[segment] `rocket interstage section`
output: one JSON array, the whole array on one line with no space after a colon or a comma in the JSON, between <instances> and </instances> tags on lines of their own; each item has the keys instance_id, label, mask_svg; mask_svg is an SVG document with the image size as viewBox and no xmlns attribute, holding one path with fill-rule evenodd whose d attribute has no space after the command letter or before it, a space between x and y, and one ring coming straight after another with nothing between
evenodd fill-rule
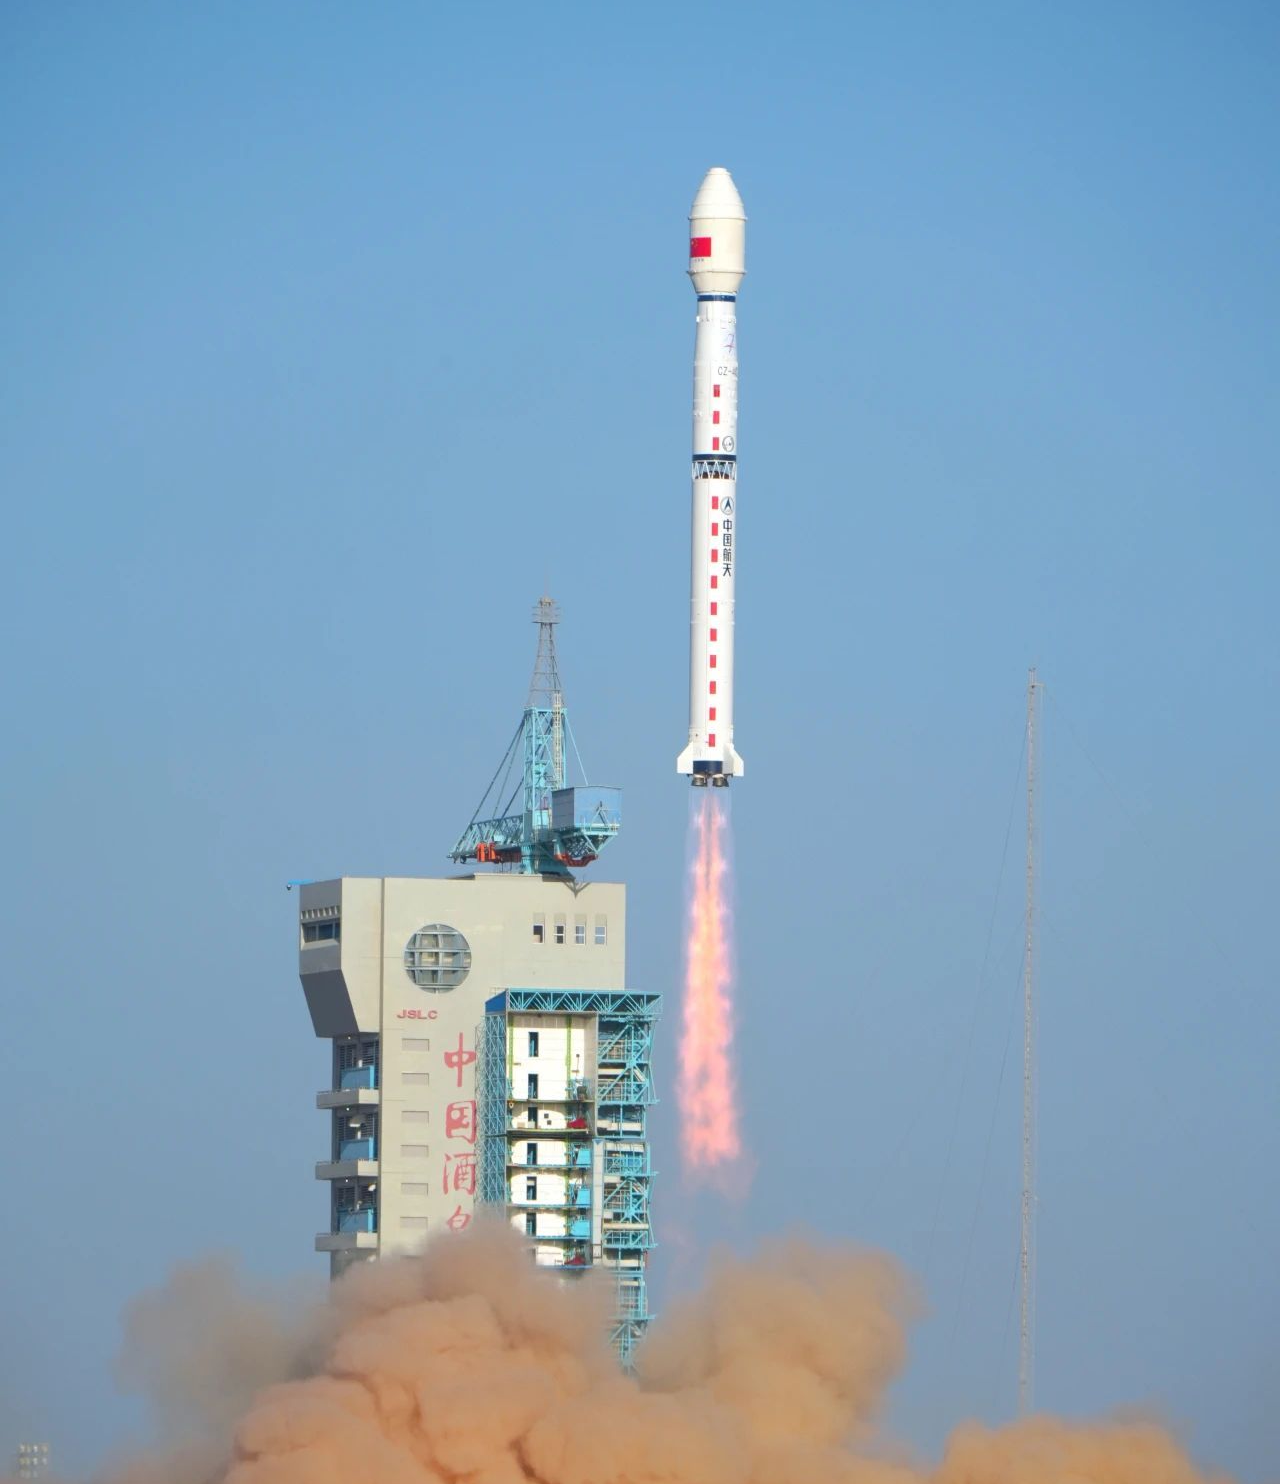
<instances>
[{"instance_id":1,"label":"rocket interstage section","mask_svg":"<svg viewBox=\"0 0 1280 1484\"><path fill-rule=\"evenodd\" d=\"M689 274L697 296L693 389L692 470L690 709L688 744L677 760L677 772L690 775L693 784L724 786L745 768L733 745L734 659L734 597L738 535L738 359L736 299L745 270L745 211L729 171L716 166L704 178L690 212Z\"/></svg>"}]
</instances>

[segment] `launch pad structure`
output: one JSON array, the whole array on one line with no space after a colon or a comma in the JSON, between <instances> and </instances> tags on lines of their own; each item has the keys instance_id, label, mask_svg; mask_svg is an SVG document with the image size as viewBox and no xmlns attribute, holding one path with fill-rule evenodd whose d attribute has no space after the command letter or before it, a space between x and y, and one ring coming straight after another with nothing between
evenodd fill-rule
<instances>
[{"instance_id":1,"label":"launch pad structure","mask_svg":"<svg viewBox=\"0 0 1280 1484\"><path fill-rule=\"evenodd\" d=\"M626 1365L650 1321L646 1263L654 1244L650 1220L651 1163L646 1115L655 1098L650 1055L661 996L626 987L624 886L579 880L573 873L594 861L621 827L621 790L569 782L569 753L576 754L556 655L557 608L544 596L533 611L540 638L527 703L502 763L450 855L456 863L493 868L447 878L349 878L300 884L299 970L316 1034L333 1042L332 1081L315 1100L331 1119L330 1156L315 1167L329 1191L329 1227L315 1238L337 1277L353 1262L418 1250L426 1240L464 1231L485 1206L500 1212L527 1241L535 1261L567 1281L604 1271L614 1289L611 1342Z\"/></svg>"},{"instance_id":2,"label":"launch pad structure","mask_svg":"<svg viewBox=\"0 0 1280 1484\"><path fill-rule=\"evenodd\" d=\"M468 825L450 853L454 862L514 866L526 874L549 874L568 878L571 868L580 869L592 863L621 826L621 792L615 788L588 788L568 718L556 649L555 632L560 612L550 597L542 597L532 615L539 628L538 649L526 707L505 754ZM566 788L570 746L585 780L579 788Z\"/></svg>"},{"instance_id":3,"label":"launch pad structure","mask_svg":"<svg viewBox=\"0 0 1280 1484\"><path fill-rule=\"evenodd\" d=\"M649 1319L645 1257L653 1245L649 1214L652 1171L646 1112L654 1100L650 1060L660 997L653 992L515 988L488 1000L480 1047L483 1144L480 1160L479 1200L518 1212L523 1209L526 1234L535 1241L536 1261L578 1275L603 1267L613 1278L615 1299L609 1339L627 1365ZM519 1085L521 1057L530 1037L540 1050L554 1039L558 1053L561 1026L566 1027L563 1068L538 1078L538 1099ZM539 1233L537 1225L541 1210L558 1218L551 1234ZM582 1051L577 1051L573 1027L582 1027ZM526 1184L524 1207L519 1202L521 1180Z\"/></svg>"}]
</instances>

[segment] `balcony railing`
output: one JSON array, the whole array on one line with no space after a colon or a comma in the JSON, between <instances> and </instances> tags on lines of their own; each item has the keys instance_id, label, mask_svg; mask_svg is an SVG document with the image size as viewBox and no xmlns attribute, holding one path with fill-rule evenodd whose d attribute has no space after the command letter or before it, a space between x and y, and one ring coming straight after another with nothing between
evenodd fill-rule
<instances>
[{"instance_id":1,"label":"balcony railing","mask_svg":"<svg viewBox=\"0 0 1280 1484\"><path fill-rule=\"evenodd\" d=\"M589 1118L584 1114L579 1114L566 1118L562 1124L549 1121L536 1121L536 1109L538 1105L534 1105L528 1110L535 1113L535 1117L532 1121L527 1112L512 1112L508 1113L507 1133L542 1133L550 1135L561 1135L567 1132L587 1133L590 1128Z\"/></svg>"},{"instance_id":2,"label":"balcony railing","mask_svg":"<svg viewBox=\"0 0 1280 1484\"><path fill-rule=\"evenodd\" d=\"M591 1210L591 1191L587 1189L576 1193L567 1193L563 1198L541 1198L533 1199L521 1198L517 1192L512 1192L510 1203L522 1210Z\"/></svg>"},{"instance_id":3,"label":"balcony railing","mask_svg":"<svg viewBox=\"0 0 1280 1484\"><path fill-rule=\"evenodd\" d=\"M370 1137L345 1139L339 1142L336 1157L338 1161L376 1160L376 1139Z\"/></svg>"},{"instance_id":4,"label":"balcony railing","mask_svg":"<svg viewBox=\"0 0 1280 1484\"><path fill-rule=\"evenodd\" d=\"M337 1213L337 1230L341 1233L377 1232L376 1209L371 1207L358 1210L344 1210Z\"/></svg>"},{"instance_id":5,"label":"balcony railing","mask_svg":"<svg viewBox=\"0 0 1280 1484\"><path fill-rule=\"evenodd\" d=\"M591 1168L591 1149L589 1145L571 1150L570 1159L564 1160L540 1159L532 1162L516 1156L521 1152L515 1147L509 1149L507 1164L514 1167L531 1170L559 1170L569 1168ZM517 1131L525 1132L523 1128Z\"/></svg>"},{"instance_id":6,"label":"balcony railing","mask_svg":"<svg viewBox=\"0 0 1280 1484\"><path fill-rule=\"evenodd\" d=\"M566 1221L565 1230L561 1232L547 1232L540 1230L536 1233L536 1240L541 1243L583 1242L591 1237L591 1223L589 1218L583 1217Z\"/></svg>"},{"instance_id":7,"label":"balcony railing","mask_svg":"<svg viewBox=\"0 0 1280 1484\"><path fill-rule=\"evenodd\" d=\"M609 1175L637 1176L649 1174L647 1151L618 1150L610 1149L605 1152L604 1172Z\"/></svg>"},{"instance_id":8,"label":"balcony railing","mask_svg":"<svg viewBox=\"0 0 1280 1484\"><path fill-rule=\"evenodd\" d=\"M638 1075L633 1071L629 1071L602 1080L599 1089L598 1100L601 1105L644 1106L653 1103L652 1085L647 1079Z\"/></svg>"},{"instance_id":9,"label":"balcony railing","mask_svg":"<svg viewBox=\"0 0 1280 1484\"><path fill-rule=\"evenodd\" d=\"M340 1073L338 1086L340 1090L373 1089L377 1087L377 1066L346 1067Z\"/></svg>"},{"instance_id":10,"label":"balcony railing","mask_svg":"<svg viewBox=\"0 0 1280 1484\"><path fill-rule=\"evenodd\" d=\"M550 1090L528 1091L517 1091L512 1080L507 1081L507 1097L509 1102L520 1103L544 1103L548 1104L587 1103L592 1100L591 1085L589 1081L577 1079L566 1083L563 1091Z\"/></svg>"},{"instance_id":11,"label":"balcony railing","mask_svg":"<svg viewBox=\"0 0 1280 1484\"><path fill-rule=\"evenodd\" d=\"M602 1232L602 1240L607 1248L632 1251L651 1249L654 1244L651 1232L647 1227L629 1228L621 1228L605 1226Z\"/></svg>"}]
</instances>

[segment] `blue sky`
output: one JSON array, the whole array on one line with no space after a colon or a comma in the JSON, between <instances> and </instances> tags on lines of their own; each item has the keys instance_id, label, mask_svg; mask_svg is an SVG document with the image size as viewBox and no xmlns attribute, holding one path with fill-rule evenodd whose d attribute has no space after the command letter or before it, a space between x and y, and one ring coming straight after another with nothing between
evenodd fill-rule
<instances>
[{"instance_id":1,"label":"blue sky","mask_svg":"<svg viewBox=\"0 0 1280 1484\"><path fill-rule=\"evenodd\" d=\"M888 1248L919 1273L931 1303L890 1420L929 1451L962 1416L1008 1417L1016 1390L1009 1306L1017 1230L1019 819L1002 873L1029 663L1044 677L1039 1402L1073 1415L1138 1403L1174 1419L1196 1453L1256 1482L1275 1474L1280 1131L1276 1067L1277 722L1277 14L1268 5L743 5L717 19L679 7L9 4L0 23L4 270L0 474L6 497L5 858L11 1176L0 1382L0 1445L48 1435L67 1471L84 1471L141 1424L109 1375L121 1305L186 1256L226 1248L266 1279L309 1270L323 1203L309 1171L324 1132L312 1098L326 1071L297 987L290 877L438 872L510 736L533 656L529 607L546 585L564 606L561 653L578 738L593 776L625 785L628 824L601 871L629 881L633 983L675 991L687 788L672 773L685 730L690 296L683 217L708 165L731 167L751 215L740 327L743 385L737 737L750 771L734 798L740 904L742 1083L757 1182L731 1227L739 1243L794 1223ZM661 1108L660 1293L685 1240L704 1246L724 1215L680 1192L672 1099ZM674 994L662 1050L674 1086Z\"/></svg>"}]
</instances>

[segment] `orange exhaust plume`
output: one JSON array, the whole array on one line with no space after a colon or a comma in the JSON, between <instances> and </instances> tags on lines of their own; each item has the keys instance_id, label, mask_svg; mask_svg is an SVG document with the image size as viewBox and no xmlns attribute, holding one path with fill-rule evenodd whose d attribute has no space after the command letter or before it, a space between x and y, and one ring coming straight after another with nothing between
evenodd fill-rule
<instances>
[{"instance_id":1,"label":"orange exhaust plume","mask_svg":"<svg viewBox=\"0 0 1280 1484\"><path fill-rule=\"evenodd\" d=\"M733 980L731 862L728 807L721 790L696 789L690 828L691 866L685 984L678 1090L682 1117L682 1150L687 1170L693 1174L716 1171L733 1164L741 1156L740 1123L732 1057L734 1026L732 1000Z\"/></svg>"}]
</instances>

